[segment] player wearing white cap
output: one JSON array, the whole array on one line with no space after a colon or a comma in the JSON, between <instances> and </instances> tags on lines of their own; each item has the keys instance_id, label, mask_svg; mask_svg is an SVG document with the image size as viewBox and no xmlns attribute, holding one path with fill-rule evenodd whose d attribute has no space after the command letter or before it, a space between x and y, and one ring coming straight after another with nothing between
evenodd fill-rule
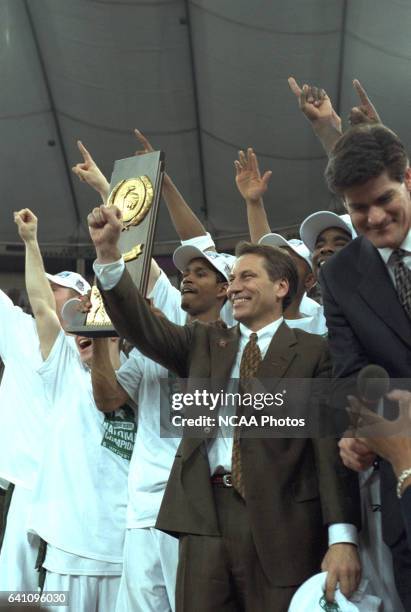
<instances>
[{"instance_id":1,"label":"player wearing white cap","mask_svg":"<svg viewBox=\"0 0 411 612\"><path fill-rule=\"evenodd\" d=\"M302 241L310 253L313 271L316 278L318 278L320 269L328 259L354 239L357 235L348 214L340 215L330 211L318 211L305 218L300 227L300 236Z\"/></svg>"},{"instance_id":2,"label":"player wearing white cap","mask_svg":"<svg viewBox=\"0 0 411 612\"><path fill-rule=\"evenodd\" d=\"M9 481L14 488L7 516L7 522L0 554L0 590L36 590L38 585L38 574L35 568L39 545L39 539L36 535L27 533L27 514L38 473L47 433L50 405L45 396L43 384L36 370L42 363L39 345L39 340L34 319L12 303L4 292L0 290L0 357L4 360L5 368L0 388L0 477ZM58 317L64 301L75 295L83 295L90 289L90 285L77 273L65 271L55 275L48 275L56 304Z\"/></svg>"},{"instance_id":3,"label":"player wearing white cap","mask_svg":"<svg viewBox=\"0 0 411 612\"><path fill-rule=\"evenodd\" d=\"M90 371L93 348L92 339L76 336L75 343L65 335L55 312L55 300L46 277L37 240L37 220L31 211L26 209L14 214L19 233L26 246L26 287L38 331L42 361L38 371L44 384L50 412L48 422L46 448L38 471L28 522L28 529L37 534L48 544L43 566L46 570L45 591L69 591L69 612L113 612L121 575L127 499L127 478L135 431L134 414L104 415L97 410L93 400ZM113 356L118 358L117 341L110 344L115 347Z\"/></svg>"},{"instance_id":4,"label":"player wearing white cap","mask_svg":"<svg viewBox=\"0 0 411 612\"><path fill-rule=\"evenodd\" d=\"M293 239L287 240L279 234L271 233L262 199L267 189L271 172L266 172L261 176L257 158L252 148L248 148L247 152L239 151L238 160L235 161L236 175L235 179L237 187L246 204L248 221L251 240L262 244L284 248L288 251L297 267L299 282L298 291L293 301L285 311L284 316L287 323L290 327L297 327L309 332L324 335L326 331L325 320L321 307L313 300L307 297L307 293L316 283L309 252L301 241Z\"/></svg>"}]
</instances>

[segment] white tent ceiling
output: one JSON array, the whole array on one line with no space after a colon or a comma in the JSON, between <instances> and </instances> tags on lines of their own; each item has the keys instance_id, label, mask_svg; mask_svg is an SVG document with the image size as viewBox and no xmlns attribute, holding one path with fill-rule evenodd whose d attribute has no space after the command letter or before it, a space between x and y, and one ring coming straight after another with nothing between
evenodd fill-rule
<instances>
[{"instance_id":1,"label":"white tent ceiling","mask_svg":"<svg viewBox=\"0 0 411 612\"><path fill-rule=\"evenodd\" d=\"M157 147L166 151L167 169L192 207L224 246L231 237L247 234L246 215L234 184L233 162L239 148L254 146L263 169L273 169L273 178L265 202L273 229L294 226L313 210L329 207L330 201L322 177L326 159L287 86L287 76L324 87L344 118L355 101L351 80L358 77L367 88L383 118L410 145L408 105L411 94L411 2L405 0L217 0L0 0L0 150L1 204L0 243L18 241L11 211L29 206L40 216L40 241L61 244L87 241L85 218L97 201L95 194L69 171L79 158L75 142L80 137L109 177L114 159L130 156L137 147L131 128L139 127ZM157 232L157 252L168 252L176 236L165 210L161 211Z\"/></svg>"}]
</instances>

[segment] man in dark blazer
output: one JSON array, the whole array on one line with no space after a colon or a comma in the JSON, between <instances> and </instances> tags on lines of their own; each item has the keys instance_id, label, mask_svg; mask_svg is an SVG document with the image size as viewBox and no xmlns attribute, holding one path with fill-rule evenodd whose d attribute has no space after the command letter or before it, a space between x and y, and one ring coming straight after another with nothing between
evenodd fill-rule
<instances>
[{"instance_id":1,"label":"man in dark blazer","mask_svg":"<svg viewBox=\"0 0 411 612\"><path fill-rule=\"evenodd\" d=\"M360 236L328 261L323 267L320 280L329 335L329 342L335 375L341 379L337 387L340 398L345 396L359 370L367 364L377 364L385 368L392 378L411 378L411 322L398 278L398 266L402 266L402 274L410 280L411 256L411 172L404 147L396 135L382 125L352 127L337 143L330 156L326 176L330 189L343 197L354 226ZM401 510L395 491L395 478L390 465L383 461L380 466L381 472L382 524L384 540L392 549L397 589L406 609L411 611L411 554L408 549ZM375 458L364 443L346 438L340 444L345 465L357 470L368 468Z\"/></svg>"},{"instance_id":2,"label":"man in dark blazer","mask_svg":"<svg viewBox=\"0 0 411 612\"><path fill-rule=\"evenodd\" d=\"M286 612L293 593L303 581L323 568L328 570L327 595L331 600L338 580L343 593L350 595L358 584L360 573L358 557L350 528L358 522L358 492L356 483L339 459L336 441L329 438L305 439L240 438L243 491L241 496L231 484L231 441L228 450L220 438L212 440L184 437L176 456L156 526L180 537L180 556L177 583L176 606L177 612L246 610L252 612ZM273 378L273 388L283 377L309 379L328 376L329 368L328 353L324 339L295 329L291 330L282 321L283 301L291 298L298 282L295 267L287 253L265 246L248 245L243 248L233 269L228 292L235 318L241 322L239 327L228 329L218 324L206 325L199 322L178 326L154 314L125 271L113 288L106 290L100 285L107 311L118 332L126 337L148 356L183 378L210 380L213 388L223 389L239 362L242 352L254 333L263 358L257 371L258 378ZM88 218L90 233L96 247L98 263L115 267L121 257L116 244L122 227L114 208L99 207ZM229 465L223 475L219 470L227 460ZM219 461L212 463L217 451L221 453Z\"/></svg>"}]
</instances>

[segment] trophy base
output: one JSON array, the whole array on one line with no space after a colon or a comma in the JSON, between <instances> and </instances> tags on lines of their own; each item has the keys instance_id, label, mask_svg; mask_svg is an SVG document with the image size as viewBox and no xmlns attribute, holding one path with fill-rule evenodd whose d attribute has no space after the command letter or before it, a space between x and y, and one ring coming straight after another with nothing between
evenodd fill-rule
<instances>
[{"instance_id":1,"label":"trophy base","mask_svg":"<svg viewBox=\"0 0 411 612\"><path fill-rule=\"evenodd\" d=\"M116 331L113 326L93 325L75 325L69 326L65 330L69 333L81 336L95 338L114 337L118 337L118 333Z\"/></svg>"}]
</instances>

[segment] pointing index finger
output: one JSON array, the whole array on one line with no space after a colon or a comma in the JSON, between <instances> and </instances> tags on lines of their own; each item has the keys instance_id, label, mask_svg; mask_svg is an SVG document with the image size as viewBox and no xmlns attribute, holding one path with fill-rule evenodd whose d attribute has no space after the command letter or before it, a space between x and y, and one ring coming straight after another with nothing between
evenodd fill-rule
<instances>
[{"instance_id":1,"label":"pointing index finger","mask_svg":"<svg viewBox=\"0 0 411 612\"><path fill-rule=\"evenodd\" d=\"M86 148L80 140L78 140L77 143L78 148L85 162L90 161L92 161L92 158L90 154Z\"/></svg>"},{"instance_id":2,"label":"pointing index finger","mask_svg":"<svg viewBox=\"0 0 411 612\"><path fill-rule=\"evenodd\" d=\"M153 148L150 143L144 135L136 128L135 127L134 132L134 133L136 137L139 141L143 147L145 151L149 152L153 152Z\"/></svg>"},{"instance_id":3,"label":"pointing index finger","mask_svg":"<svg viewBox=\"0 0 411 612\"><path fill-rule=\"evenodd\" d=\"M288 79L288 83L291 90L297 97L301 97L300 96L302 92L301 88L298 85L294 77L289 77Z\"/></svg>"},{"instance_id":4,"label":"pointing index finger","mask_svg":"<svg viewBox=\"0 0 411 612\"><path fill-rule=\"evenodd\" d=\"M355 79L353 82L353 85L358 95L362 105L370 105L370 100L365 90L359 81L359 80Z\"/></svg>"}]
</instances>

